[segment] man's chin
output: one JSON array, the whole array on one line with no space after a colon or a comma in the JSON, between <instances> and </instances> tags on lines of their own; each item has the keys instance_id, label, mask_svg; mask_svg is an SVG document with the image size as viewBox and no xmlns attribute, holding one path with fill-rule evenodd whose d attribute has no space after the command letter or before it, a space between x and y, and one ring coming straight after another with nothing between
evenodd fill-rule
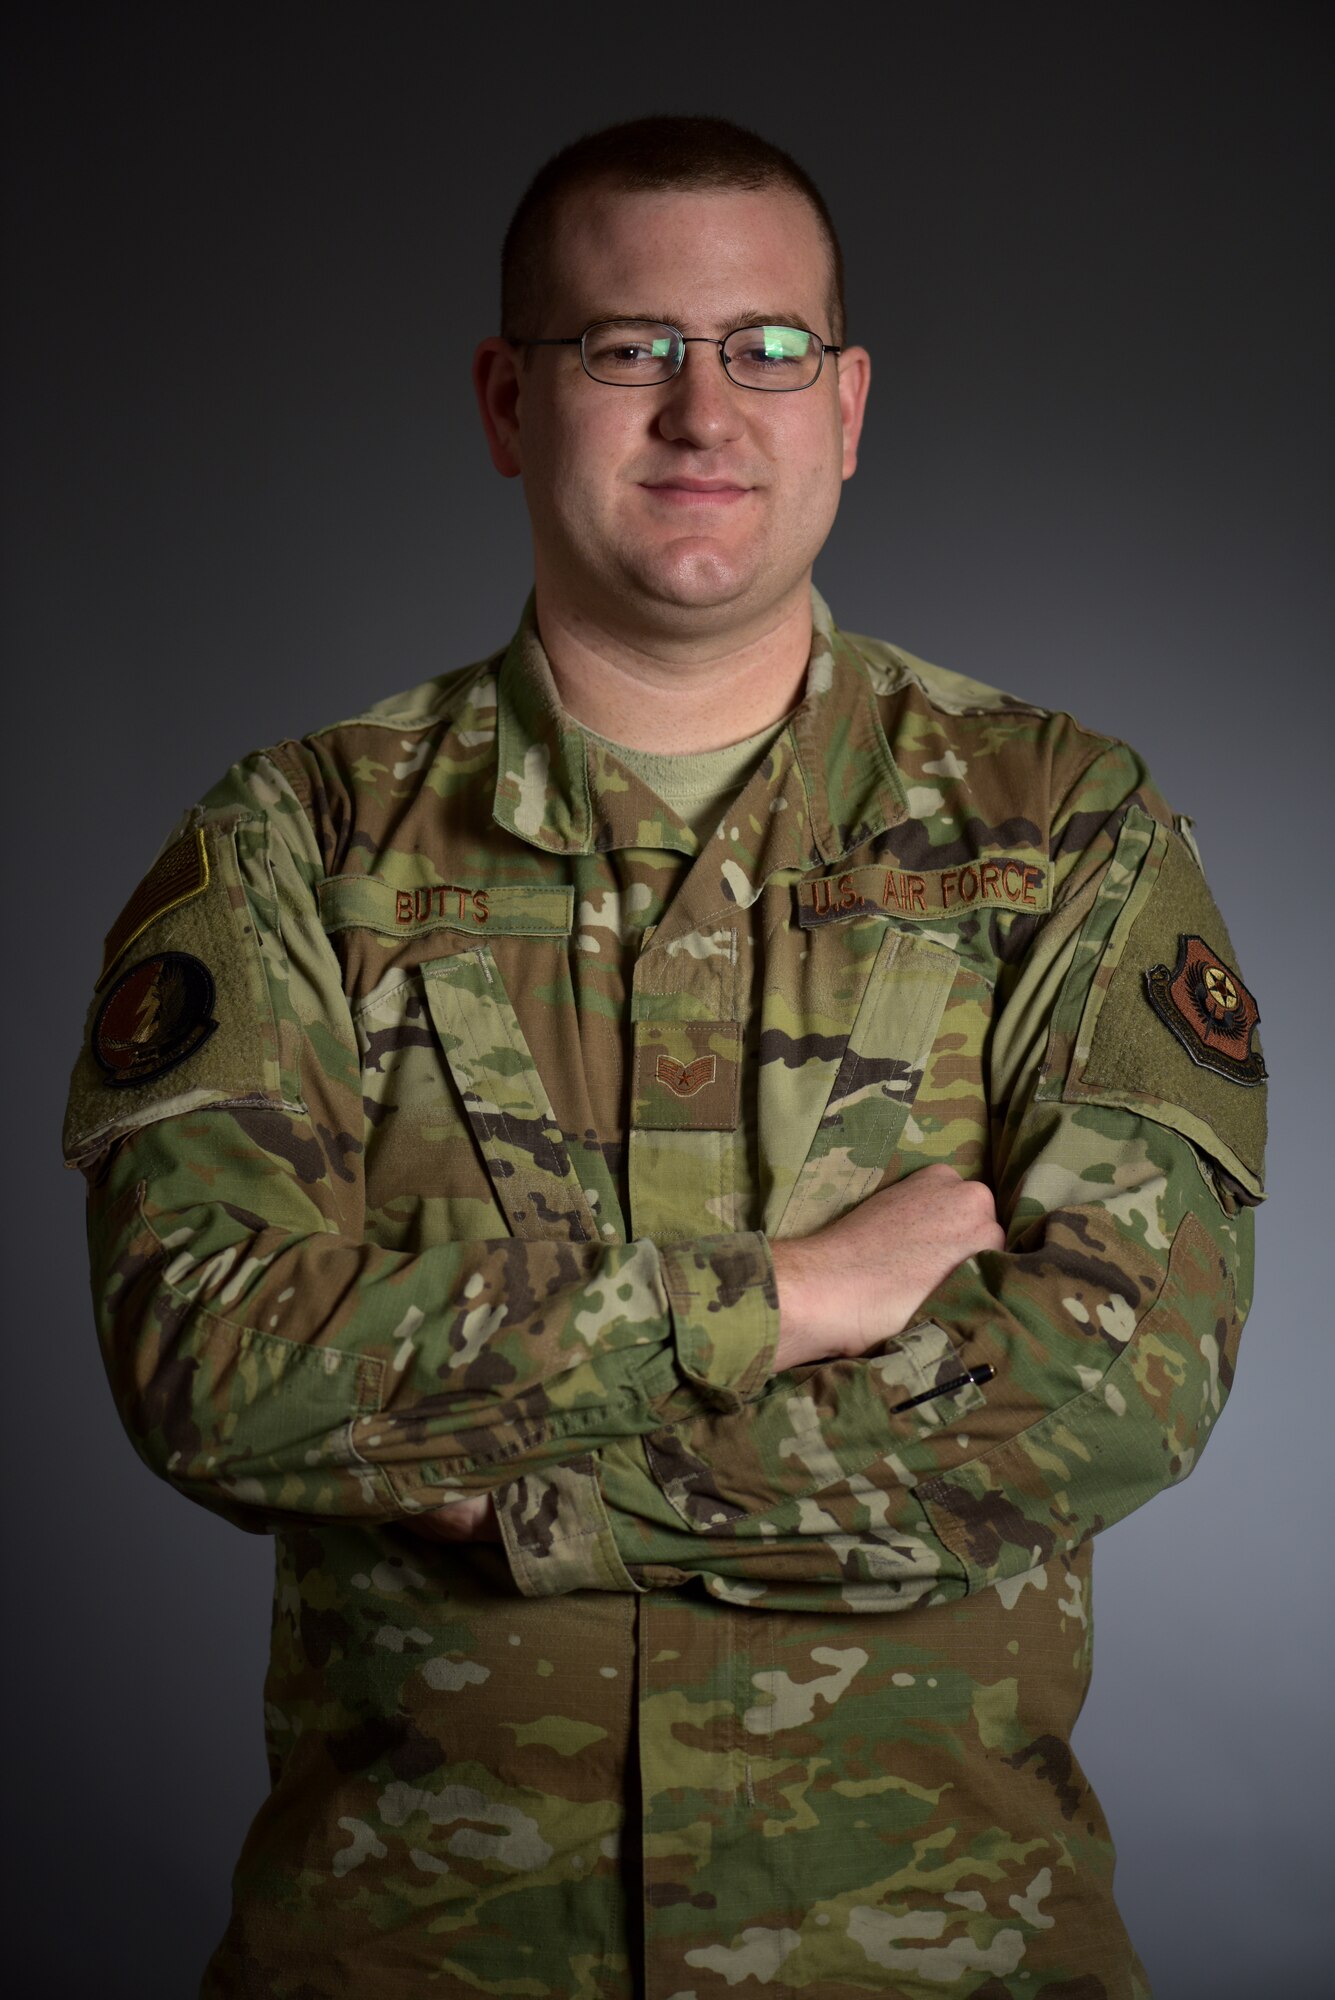
<instances>
[{"instance_id":1,"label":"man's chin","mask_svg":"<svg viewBox=\"0 0 1335 2000\"><path fill-rule=\"evenodd\" d=\"M660 607L665 614L706 614L712 611L723 611L747 598L757 579L753 569L721 556L716 550L708 549L674 554L671 560L631 565L628 580L648 602Z\"/></svg>"}]
</instances>

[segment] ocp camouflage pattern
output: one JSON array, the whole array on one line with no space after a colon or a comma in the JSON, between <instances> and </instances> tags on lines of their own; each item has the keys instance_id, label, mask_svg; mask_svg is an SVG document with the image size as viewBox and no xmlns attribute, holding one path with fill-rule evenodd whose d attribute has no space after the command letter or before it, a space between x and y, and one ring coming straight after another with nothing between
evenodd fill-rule
<instances>
[{"instance_id":1,"label":"ocp camouflage pattern","mask_svg":"<svg viewBox=\"0 0 1335 2000\"><path fill-rule=\"evenodd\" d=\"M936 2000L1130 2000L1149 1991L1112 1902L1109 1834L1069 1743L1089 1677L1091 1536L1191 1470L1227 1396L1251 1284L1251 1206L1262 1194L1263 1094L1200 1066L1149 1003L1144 979L1191 935L1237 966L1190 840L1125 746L874 641L839 634L817 597L806 700L703 845L614 754L562 712L529 610L506 653L236 766L175 833L204 835L208 885L137 931L101 985L166 952L198 958L214 976L216 1030L184 1063L114 1089L85 1047L72 1086L65 1152L87 1171L98 1324L121 1417L144 1460L191 1498L277 1540L277 1585L266 1712L273 1784L237 1868L233 1918L204 1983L205 1996L520 1994L555 2000L710 2000L745 1991ZM962 1264L904 1333L864 1356L775 1375L777 1304L768 1241L808 1233L933 1160L993 1186L1008 1247ZM426 1543L403 1523L479 1491L495 1495L504 1545Z\"/></svg>"}]
</instances>

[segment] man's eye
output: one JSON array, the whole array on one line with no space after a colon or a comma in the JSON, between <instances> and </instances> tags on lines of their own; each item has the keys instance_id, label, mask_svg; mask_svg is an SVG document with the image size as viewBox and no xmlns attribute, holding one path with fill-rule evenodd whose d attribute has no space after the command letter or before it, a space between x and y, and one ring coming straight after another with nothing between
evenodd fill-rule
<instances>
[{"instance_id":1,"label":"man's eye","mask_svg":"<svg viewBox=\"0 0 1335 2000\"><path fill-rule=\"evenodd\" d=\"M790 351L779 351L760 343L731 351L730 358L752 367L774 370L790 369L805 361L805 356L800 356Z\"/></svg>"},{"instance_id":2,"label":"man's eye","mask_svg":"<svg viewBox=\"0 0 1335 2000\"><path fill-rule=\"evenodd\" d=\"M659 373L670 356L670 340L651 337L623 336L619 338L606 338L586 345L586 361L596 374L612 377L648 377Z\"/></svg>"},{"instance_id":3,"label":"man's eye","mask_svg":"<svg viewBox=\"0 0 1335 2000\"><path fill-rule=\"evenodd\" d=\"M758 386L774 386L776 376L788 375L799 385L811 378L815 345L813 336L801 329L767 325L740 330L730 338L726 348L727 365L734 378Z\"/></svg>"}]
</instances>

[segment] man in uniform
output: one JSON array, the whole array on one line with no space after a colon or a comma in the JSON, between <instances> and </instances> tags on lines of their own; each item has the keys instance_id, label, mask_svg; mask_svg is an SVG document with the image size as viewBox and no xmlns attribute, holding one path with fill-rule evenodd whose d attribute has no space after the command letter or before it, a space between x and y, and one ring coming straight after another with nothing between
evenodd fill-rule
<instances>
[{"instance_id":1,"label":"man in uniform","mask_svg":"<svg viewBox=\"0 0 1335 2000\"><path fill-rule=\"evenodd\" d=\"M1263 1102L1255 1011L1191 841L1124 744L836 626L810 580L858 447L870 362L843 338L839 252L821 196L785 154L719 121L655 119L580 140L537 176L506 238L503 328L477 352L478 395L494 465L525 482L536 588L509 648L325 731L245 759L181 824L110 933L70 1099L66 1153L88 1173L96 1307L121 1417L147 1462L192 1498L277 1541L277 1583L267 1710L273 1783L238 1864L232 1920L204 1981L210 1999L486 1993L566 2000L718 2000L739 1988L911 2000L1130 2000L1149 1991L1112 1901L1108 1830L1069 1746L1089 1674L1091 1536L1191 1469L1226 1397L1250 1287L1251 1207L1261 1196Z\"/></svg>"}]
</instances>

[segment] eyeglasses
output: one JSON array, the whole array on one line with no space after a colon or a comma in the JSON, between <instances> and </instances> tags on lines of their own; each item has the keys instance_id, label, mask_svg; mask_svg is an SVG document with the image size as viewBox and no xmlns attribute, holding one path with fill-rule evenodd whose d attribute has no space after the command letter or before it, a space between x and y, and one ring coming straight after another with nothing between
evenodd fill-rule
<instances>
[{"instance_id":1,"label":"eyeglasses","mask_svg":"<svg viewBox=\"0 0 1335 2000\"><path fill-rule=\"evenodd\" d=\"M838 356L842 348L823 342L807 329L762 324L735 329L721 340L686 336L672 324L642 320L617 319L595 323L578 336L559 339L514 340L516 346L578 346L584 371L593 381L612 386L654 386L671 380L682 368L687 344L715 345L729 379L745 388L780 393L808 389L819 378L826 353Z\"/></svg>"}]
</instances>

